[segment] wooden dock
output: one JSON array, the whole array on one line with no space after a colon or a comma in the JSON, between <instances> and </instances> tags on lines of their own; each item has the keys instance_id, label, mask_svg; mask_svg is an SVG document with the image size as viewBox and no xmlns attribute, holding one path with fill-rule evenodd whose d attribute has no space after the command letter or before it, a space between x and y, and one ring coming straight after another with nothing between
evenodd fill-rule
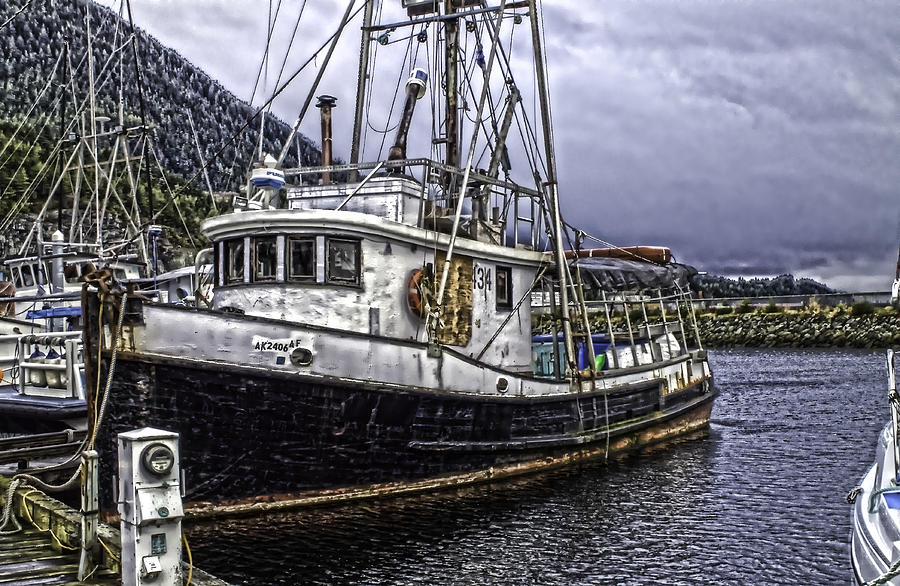
<instances>
[{"instance_id":1,"label":"wooden dock","mask_svg":"<svg viewBox=\"0 0 900 586\"><path fill-rule=\"evenodd\" d=\"M81 514L59 501L34 488L26 486L17 489L13 499L13 510L22 530L11 534L0 535L0 586L11 584L24 586L58 584L75 585L84 583L78 581L78 574L80 555ZM120 573L121 542L118 528L102 524L97 528L101 548L95 558L99 566L86 584L121 584ZM195 586L228 586L228 584L195 567L190 570L183 562L185 578L191 573L191 584ZM10 479L0 476L0 504L5 504Z\"/></svg>"},{"instance_id":2,"label":"wooden dock","mask_svg":"<svg viewBox=\"0 0 900 586\"><path fill-rule=\"evenodd\" d=\"M0 585L13 584L18 585L85 584L78 581L78 574L80 554L78 550L63 550L54 544L49 534L32 527L16 534L0 535ZM96 585L115 584L121 583L119 574L106 568L99 568L90 578L90 584Z\"/></svg>"}]
</instances>

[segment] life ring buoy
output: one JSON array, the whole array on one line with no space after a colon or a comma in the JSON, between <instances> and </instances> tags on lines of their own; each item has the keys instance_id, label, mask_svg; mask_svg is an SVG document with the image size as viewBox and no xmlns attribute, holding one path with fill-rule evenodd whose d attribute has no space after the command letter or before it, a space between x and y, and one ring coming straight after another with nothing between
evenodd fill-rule
<instances>
[{"instance_id":1,"label":"life ring buoy","mask_svg":"<svg viewBox=\"0 0 900 586\"><path fill-rule=\"evenodd\" d=\"M422 269L416 269L412 274L409 280L407 296L407 301L409 309L419 318L424 318L426 313L423 297L422 282L425 276L425 271Z\"/></svg>"}]
</instances>

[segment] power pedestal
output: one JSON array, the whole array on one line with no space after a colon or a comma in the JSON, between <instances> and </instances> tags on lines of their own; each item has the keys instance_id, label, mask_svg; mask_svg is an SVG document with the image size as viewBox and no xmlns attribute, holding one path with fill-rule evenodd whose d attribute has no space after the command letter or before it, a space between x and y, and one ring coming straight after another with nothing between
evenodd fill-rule
<instances>
[{"instance_id":1,"label":"power pedestal","mask_svg":"<svg viewBox=\"0 0 900 586\"><path fill-rule=\"evenodd\" d=\"M181 522L183 515L177 433L150 428L118 434L119 482L119 497L118 508L121 520L122 559L122 584L127 585L182 586L181 558L182 552Z\"/></svg>"}]
</instances>

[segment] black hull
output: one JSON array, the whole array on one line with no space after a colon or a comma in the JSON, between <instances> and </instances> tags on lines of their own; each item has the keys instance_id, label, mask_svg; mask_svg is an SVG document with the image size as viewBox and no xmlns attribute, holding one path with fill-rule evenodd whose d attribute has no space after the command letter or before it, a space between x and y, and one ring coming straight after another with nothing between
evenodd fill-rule
<instances>
[{"instance_id":1,"label":"black hull","mask_svg":"<svg viewBox=\"0 0 900 586\"><path fill-rule=\"evenodd\" d=\"M115 473L116 434L148 425L178 432L187 490L186 501L245 502L262 497L287 500L300 493L456 476L490 469L531 470L525 464L600 449L605 454L607 415L602 394L553 398L481 398L463 395L368 388L301 378L296 375L247 371L238 367L196 365L188 361L169 359L149 361L133 354L119 353L112 387L98 441L102 485L109 486ZM653 381L609 394L607 398L611 453L632 449L706 426L715 393L707 380L661 399L659 383ZM101 506L108 511L116 506L108 496Z\"/></svg>"}]
</instances>

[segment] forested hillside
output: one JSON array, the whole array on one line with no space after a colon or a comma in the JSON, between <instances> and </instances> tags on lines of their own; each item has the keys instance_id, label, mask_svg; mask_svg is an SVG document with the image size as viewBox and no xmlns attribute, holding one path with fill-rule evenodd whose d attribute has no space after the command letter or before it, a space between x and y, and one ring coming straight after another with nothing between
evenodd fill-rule
<instances>
[{"instance_id":1,"label":"forested hillside","mask_svg":"<svg viewBox=\"0 0 900 586\"><path fill-rule=\"evenodd\" d=\"M790 295L816 295L836 292L827 286L809 278L801 278L797 279L792 275L786 274L771 278L734 279L720 276L708 275L697 275L692 278L692 289L702 292L703 298L730 297L764 297Z\"/></svg>"},{"instance_id":2,"label":"forested hillside","mask_svg":"<svg viewBox=\"0 0 900 586\"><path fill-rule=\"evenodd\" d=\"M37 127L47 122L42 134L44 139L58 138L58 108L51 109L51 103L62 92L68 92L68 116L75 112L75 103L84 100L88 94L87 41L85 22L86 7L84 0L34 0L23 12L12 18L26 1L0 2L0 25L10 20L0 31L0 121L20 121L36 105L27 118ZM255 111L176 52L164 46L138 28L136 32L137 58L141 69L147 121L152 126L160 157L167 170L183 177L191 177L199 167L199 159L187 115L192 115L203 154L209 156L221 149ZM123 97L127 126L139 123L139 96L128 22L109 10L92 3L90 12L98 98L97 113L116 119L120 92ZM209 169L214 190L233 190L241 183L254 155L259 125L258 119L241 133L238 141L225 147ZM267 116L264 137L264 151L278 153L288 133L289 127L275 117ZM318 162L319 156L312 142L301 138L302 163ZM292 149L286 165L296 166L296 149ZM61 59L67 44L68 59ZM71 89L62 87L71 79Z\"/></svg>"}]
</instances>

